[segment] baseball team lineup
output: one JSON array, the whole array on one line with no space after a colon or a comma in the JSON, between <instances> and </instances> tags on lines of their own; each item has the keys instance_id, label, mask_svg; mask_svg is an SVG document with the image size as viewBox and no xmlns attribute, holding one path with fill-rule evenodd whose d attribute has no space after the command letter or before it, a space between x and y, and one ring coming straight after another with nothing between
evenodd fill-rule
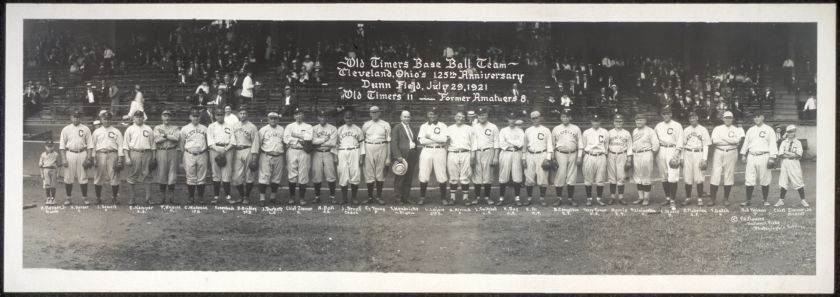
<instances>
[{"instance_id":1,"label":"baseball team lineup","mask_svg":"<svg viewBox=\"0 0 840 297\"><path fill-rule=\"evenodd\" d=\"M453 108L451 125L441 121L441 108L430 107L421 126L413 126L411 112L401 111L400 122L392 125L381 118L382 110L376 106L369 107L369 120L359 124L353 111L339 112L336 126L329 123L334 117L324 110L315 111L316 123L307 123L307 110L296 107L292 124L280 125L280 113L267 113L268 124L257 128L246 109L236 111L229 107L214 109L215 121L206 127L199 123L200 109L190 110L190 122L183 126L172 123L172 111L162 111L160 126L146 126L147 115L141 111L133 113L133 123L122 132L113 125L112 114L105 110L98 115L102 126L92 131L80 122L81 114L73 112L70 124L62 129L57 150L49 140L39 161L47 205L56 205L56 185L61 170L65 187L64 205L72 205L74 183L80 184L82 204L89 205L88 180L92 170L96 204L102 204L103 185L111 185L111 204L120 204L121 172L125 177L128 205L137 205L136 186L144 189L145 204L175 204L178 168L184 169L188 196L184 204L258 204L262 205L324 203L339 204L390 204L382 194L388 170L394 174L394 204L426 205L429 182L433 175L439 188L440 205L543 205L596 206L632 204L646 206L657 203L674 211L680 205L714 206L717 202L729 207L737 162L745 163L745 197L736 197L739 206L750 206L757 186L764 206L771 206L769 191L774 167L779 167L777 207L783 206L788 189L799 192L799 205L808 208L800 164L804 146L796 137L796 126L788 124L780 141L760 111L750 116L754 124L746 132L734 123L733 112L725 111L721 123L710 131L698 122L698 115L691 113L685 126L672 119L668 107L660 110L661 121L650 127L645 116L639 113L629 122L620 113L608 118L589 116L590 127L584 130L571 122L573 114L561 112L559 125L551 128L544 125L540 110L507 113L503 128L489 121L487 108L468 112ZM583 179L585 201L574 198L579 170ZM625 197L625 185L635 183L638 195L631 201ZM367 197L359 199L358 190L363 181L367 187ZM161 200L153 199L152 183L158 183ZM410 195L414 178L419 182L419 196ZM680 179L684 185L684 199L677 201ZM205 186L212 183L213 198L205 197ZM653 191L654 180L661 180L662 192ZM315 197L307 199L307 187L312 184ZM706 171L710 173L709 192L705 191ZM494 182L498 187L498 197L491 195ZM259 200L251 196L256 185ZM552 198L547 191L552 185L555 189ZM284 176L289 184L281 191ZM511 188L514 196L505 195Z\"/></svg>"}]
</instances>

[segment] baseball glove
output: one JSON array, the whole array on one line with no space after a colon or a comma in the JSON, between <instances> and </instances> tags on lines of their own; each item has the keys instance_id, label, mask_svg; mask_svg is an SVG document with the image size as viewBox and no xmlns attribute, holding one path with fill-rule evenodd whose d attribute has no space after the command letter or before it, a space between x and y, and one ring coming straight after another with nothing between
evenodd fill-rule
<instances>
[{"instance_id":1,"label":"baseball glove","mask_svg":"<svg viewBox=\"0 0 840 297\"><path fill-rule=\"evenodd\" d=\"M304 141L302 142L303 150L308 154L309 154L313 153L315 149L315 145L311 142L313 141Z\"/></svg>"},{"instance_id":2,"label":"baseball glove","mask_svg":"<svg viewBox=\"0 0 840 297\"><path fill-rule=\"evenodd\" d=\"M255 171L259 168L258 163L256 159L252 159L249 164L249 167L251 171Z\"/></svg>"},{"instance_id":3,"label":"baseball glove","mask_svg":"<svg viewBox=\"0 0 840 297\"><path fill-rule=\"evenodd\" d=\"M83 165L82 163L84 169L89 169L93 167L94 163L92 158L87 158L83 161Z\"/></svg>"},{"instance_id":4,"label":"baseball glove","mask_svg":"<svg viewBox=\"0 0 840 297\"><path fill-rule=\"evenodd\" d=\"M626 171L630 171L633 167L633 166L632 162L629 162L629 161L625 163L624 170Z\"/></svg>"},{"instance_id":5,"label":"baseball glove","mask_svg":"<svg viewBox=\"0 0 840 297\"><path fill-rule=\"evenodd\" d=\"M114 163L113 168L115 172L117 172L121 171L122 168L123 170L123 161L120 159L115 162Z\"/></svg>"},{"instance_id":6,"label":"baseball glove","mask_svg":"<svg viewBox=\"0 0 840 297\"><path fill-rule=\"evenodd\" d=\"M704 159L703 161L701 161L700 165L700 169L702 170L706 170L707 168L707 163Z\"/></svg>"},{"instance_id":7,"label":"baseball glove","mask_svg":"<svg viewBox=\"0 0 840 297\"><path fill-rule=\"evenodd\" d=\"M671 159L668 164L670 168L676 169L680 168L681 163L679 159L673 158L675 159Z\"/></svg>"},{"instance_id":8,"label":"baseball glove","mask_svg":"<svg viewBox=\"0 0 840 297\"><path fill-rule=\"evenodd\" d=\"M215 157L214 160L219 167L225 167L226 165L226 159L224 154L220 154Z\"/></svg>"},{"instance_id":9,"label":"baseball glove","mask_svg":"<svg viewBox=\"0 0 840 297\"><path fill-rule=\"evenodd\" d=\"M151 158L149 164L149 171L154 171L158 166L157 162L155 158Z\"/></svg>"},{"instance_id":10,"label":"baseball glove","mask_svg":"<svg viewBox=\"0 0 840 297\"><path fill-rule=\"evenodd\" d=\"M775 168L776 162L777 161L773 158L770 158L768 161L767 165L768 169L770 169Z\"/></svg>"},{"instance_id":11,"label":"baseball glove","mask_svg":"<svg viewBox=\"0 0 840 297\"><path fill-rule=\"evenodd\" d=\"M541 165L542 169L550 171L556 170L559 167L557 163L554 159L550 159L552 160L544 160Z\"/></svg>"}]
</instances>

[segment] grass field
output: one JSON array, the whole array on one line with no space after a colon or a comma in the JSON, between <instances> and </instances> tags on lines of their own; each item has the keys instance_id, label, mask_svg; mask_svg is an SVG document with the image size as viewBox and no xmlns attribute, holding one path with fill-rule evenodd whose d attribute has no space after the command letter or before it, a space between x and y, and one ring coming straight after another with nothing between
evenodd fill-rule
<instances>
[{"instance_id":1,"label":"grass field","mask_svg":"<svg viewBox=\"0 0 840 297\"><path fill-rule=\"evenodd\" d=\"M813 275L815 271L815 207L819 207L814 196L816 163L803 161L810 208L799 207L797 193L789 193L786 208L759 206L742 208L736 205L744 198L743 175L738 174L731 207L698 207L693 205L672 211L657 206L560 207L464 206L438 206L436 188L429 189L431 206L365 206L355 207L328 205L250 207L234 206L155 206L151 207L99 206L44 207L40 183L34 178L24 178L24 203L37 203L39 207L23 210L23 264L25 268L50 268L94 270L323 271L458 273L561 274L708 274ZM778 196L776 170L769 200L774 203ZM653 190L654 203L661 200L661 188L657 183ZM577 199L583 202L584 190L578 186ZM635 199L635 186L628 186L630 199ZM178 197L186 197L184 186L178 186ZM58 201L63 201L63 188L59 184ZM753 200L761 201L757 190Z\"/></svg>"}]
</instances>

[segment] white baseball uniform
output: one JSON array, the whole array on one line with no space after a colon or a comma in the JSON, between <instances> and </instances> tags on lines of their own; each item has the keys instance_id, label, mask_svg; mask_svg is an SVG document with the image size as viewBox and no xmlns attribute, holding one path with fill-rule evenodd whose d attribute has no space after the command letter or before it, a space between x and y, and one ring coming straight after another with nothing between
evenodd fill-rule
<instances>
[{"instance_id":1,"label":"white baseball uniform","mask_svg":"<svg viewBox=\"0 0 840 297\"><path fill-rule=\"evenodd\" d=\"M522 164L525 133L521 128L509 126L501 129L498 138L499 149L501 150L499 156L499 184L505 184L512 180L516 183L522 183L523 179L523 168Z\"/></svg>"},{"instance_id":2,"label":"white baseball uniform","mask_svg":"<svg viewBox=\"0 0 840 297\"><path fill-rule=\"evenodd\" d=\"M83 166L83 162L88 158L88 150L94 148L91 132L88 127L80 124L76 125L69 124L63 128L60 135L59 146L59 150L65 151L65 155L64 162L68 163L68 167L64 171L64 184L71 184L77 181L80 184L87 184L88 180L87 173Z\"/></svg>"},{"instance_id":3,"label":"white baseball uniform","mask_svg":"<svg viewBox=\"0 0 840 297\"><path fill-rule=\"evenodd\" d=\"M94 145L94 151L96 162L96 171L94 177L94 185L103 185L105 181L109 181L109 185L116 186L120 184L119 176L114 169L114 165L120 157L124 155L123 146L123 135L118 129L112 126L106 127L102 126L94 131L92 136Z\"/></svg>"},{"instance_id":4,"label":"white baseball uniform","mask_svg":"<svg viewBox=\"0 0 840 297\"><path fill-rule=\"evenodd\" d=\"M677 155L682 148L684 142L683 137L683 129L681 125L675 121L672 120L668 122L661 122L656 125L654 129L659 140L660 148L657 157L657 162L660 175L662 178L663 182L668 182L675 183L679 181L680 169L678 168L671 168L668 163L672 159Z\"/></svg>"},{"instance_id":5,"label":"white baseball uniform","mask_svg":"<svg viewBox=\"0 0 840 297\"><path fill-rule=\"evenodd\" d=\"M632 146L633 152L633 174L634 182L638 185L650 185L654 166L654 153L660 149L659 141L655 131L646 126L642 128L635 128L632 134L633 140Z\"/></svg>"},{"instance_id":6,"label":"white baseball uniform","mask_svg":"<svg viewBox=\"0 0 840 297\"><path fill-rule=\"evenodd\" d=\"M232 176L232 185L240 185L244 183L254 183L258 176L258 171L252 171L249 167L250 162L260 151L259 129L250 121L245 121L235 125L234 132L234 158Z\"/></svg>"},{"instance_id":7,"label":"white baseball uniform","mask_svg":"<svg viewBox=\"0 0 840 297\"><path fill-rule=\"evenodd\" d=\"M540 125L528 127L525 131L525 160L526 164L525 169L525 186L532 186L537 185L543 187L548 185L548 178L549 172L541 167L544 160L550 160L552 155L551 149L554 148L551 132L547 127Z\"/></svg>"},{"instance_id":8,"label":"white baseball uniform","mask_svg":"<svg viewBox=\"0 0 840 297\"><path fill-rule=\"evenodd\" d=\"M364 142L364 135L360 127L354 124L345 124L337 129L337 144L334 149L337 153L338 163L337 169L338 173L338 182L339 186L344 187L349 184L358 185L361 181L359 160L361 155L364 155L364 146L360 145Z\"/></svg>"},{"instance_id":9,"label":"white baseball uniform","mask_svg":"<svg viewBox=\"0 0 840 297\"><path fill-rule=\"evenodd\" d=\"M165 125L161 124L154 127L155 141L157 145L157 150L154 157L158 165L153 176L155 176L156 182L160 184L171 185L175 184L177 175L179 147L178 143L180 130L176 125Z\"/></svg>"},{"instance_id":10,"label":"white baseball uniform","mask_svg":"<svg viewBox=\"0 0 840 297\"><path fill-rule=\"evenodd\" d=\"M553 151L558 164L558 169L554 175L554 187L563 187L567 185L572 185L576 182L577 172L577 166L576 162L583 149L581 139L582 133L579 127L573 124L564 125L562 124L552 128L552 135L554 143Z\"/></svg>"},{"instance_id":11,"label":"white baseball uniform","mask_svg":"<svg viewBox=\"0 0 840 297\"><path fill-rule=\"evenodd\" d=\"M714 148L712 170L710 184L717 186L721 184L721 178L723 178L723 185L730 186L734 184L734 174L735 168L738 158L738 145L740 141L745 135L744 130L733 125L728 126L724 125L719 125L712 130L711 141Z\"/></svg>"},{"instance_id":12,"label":"white baseball uniform","mask_svg":"<svg viewBox=\"0 0 840 297\"><path fill-rule=\"evenodd\" d=\"M590 128L583 132L581 139L581 145L584 151L582 169L584 180L584 184L587 186L593 185L602 186L605 181L607 162L606 158L607 148L607 141L609 136L607 129L600 128Z\"/></svg>"},{"instance_id":13,"label":"white baseball uniform","mask_svg":"<svg viewBox=\"0 0 840 297\"><path fill-rule=\"evenodd\" d=\"M208 161L207 156L208 143L207 134L207 127L201 124L194 124L190 123L181 128L179 145L180 149L183 153L183 160L187 185L202 185L206 183L207 171L207 165Z\"/></svg>"},{"instance_id":14,"label":"white baseball uniform","mask_svg":"<svg viewBox=\"0 0 840 297\"><path fill-rule=\"evenodd\" d=\"M427 183L433 170L438 183L443 183L447 182L447 153L446 149L447 137L447 126L441 122L439 122L432 124L428 122L422 124L418 133L419 142L423 147L419 156L418 175L418 179L420 183Z\"/></svg>"},{"instance_id":15,"label":"white baseball uniform","mask_svg":"<svg viewBox=\"0 0 840 297\"><path fill-rule=\"evenodd\" d=\"M775 158L777 154L776 139L775 131L769 125L763 124L760 126L754 126L747 130L744 144L741 150L741 155L747 155L747 163L745 173L745 186L754 186L758 184L762 186L768 186L771 182L772 174L767 167L769 158Z\"/></svg>"},{"instance_id":16,"label":"white baseball uniform","mask_svg":"<svg viewBox=\"0 0 840 297\"><path fill-rule=\"evenodd\" d=\"M799 160L803 154L803 148L801 142L797 139L786 139L782 141L779 147L779 158L781 159L780 168L779 187L786 189L792 189L797 190L804 187L801 165ZM782 156L786 153L793 154L792 156Z\"/></svg>"},{"instance_id":17,"label":"white baseball uniform","mask_svg":"<svg viewBox=\"0 0 840 297\"><path fill-rule=\"evenodd\" d=\"M263 127L259 130L259 145L260 153L258 175L258 183L265 185L268 184L278 184L282 182L282 173L285 161L284 132L284 127L279 124L273 127L270 124Z\"/></svg>"},{"instance_id":18,"label":"white baseball uniform","mask_svg":"<svg viewBox=\"0 0 840 297\"><path fill-rule=\"evenodd\" d=\"M313 155L312 162L312 169L311 176L313 183L320 183L324 181L329 182L336 182L336 171L335 160L337 152L334 150L337 142L337 128L331 124L319 125L313 125L313 144L317 147Z\"/></svg>"},{"instance_id":19,"label":"white baseball uniform","mask_svg":"<svg viewBox=\"0 0 840 297\"><path fill-rule=\"evenodd\" d=\"M468 124L459 125L454 124L447 127L447 133L449 140L447 151L447 170L449 177L449 183L453 185L456 184L469 185L472 173L470 160L472 155L473 142L472 129Z\"/></svg>"},{"instance_id":20,"label":"white baseball uniform","mask_svg":"<svg viewBox=\"0 0 840 297\"><path fill-rule=\"evenodd\" d=\"M626 177L625 168L628 156L633 156L632 141L632 136L628 130L621 128L613 128L608 132L607 147L608 154L607 157L607 181L611 184L623 185Z\"/></svg>"},{"instance_id":21,"label":"white baseball uniform","mask_svg":"<svg viewBox=\"0 0 840 297\"><path fill-rule=\"evenodd\" d=\"M488 122L484 124L478 123L472 125L472 142L473 146L472 150L476 152L476 158L474 166L474 170L472 179L474 184L491 184L493 180L493 169L491 165L497 149L499 148L499 130L495 124Z\"/></svg>"},{"instance_id":22,"label":"white baseball uniform","mask_svg":"<svg viewBox=\"0 0 840 297\"><path fill-rule=\"evenodd\" d=\"M705 182L705 177L700 165L708 159L708 147L711 143L711 138L706 128L701 125L694 126L689 125L684 128L683 135L684 135L683 156L683 177L686 185L700 184Z\"/></svg>"},{"instance_id":23,"label":"white baseball uniform","mask_svg":"<svg viewBox=\"0 0 840 297\"><path fill-rule=\"evenodd\" d=\"M390 149L389 145L391 132L391 125L384 120L370 121L363 123L362 130L365 136L364 144L366 156L364 162L364 172L366 183L372 183L376 181L384 181L385 171L385 162L389 160L390 156Z\"/></svg>"},{"instance_id":24,"label":"white baseball uniform","mask_svg":"<svg viewBox=\"0 0 840 297\"><path fill-rule=\"evenodd\" d=\"M131 159L132 165L128 167L128 174L126 181L130 184L140 183L148 180L150 176L149 167L149 163L154 156L154 150L156 150L156 144L154 141L154 132L152 128L144 124L141 126L134 124L127 128L124 135L124 144L125 155Z\"/></svg>"},{"instance_id":25,"label":"white baseball uniform","mask_svg":"<svg viewBox=\"0 0 840 297\"><path fill-rule=\"evenodd\" d=\"M301 122L302 123L293 122L286 126L284 133L284 141L287 145L288 149L286 154L287 158L288 181L291 183L308 184L309 180L309 168L311 164L311 156L303 150L302 141L311 141L313 138L313 129L311 125ZM299 134L299 137L292 136L293 133Z\"/></svg>"},{"instance_id":26,"label":"white baseball uniform","mask_svg":"<svg viewBox=\"0 0 840 297\"><path fill-rule=\"evenodd\" d=\"M232 169L233 165L233 153L234 137L233 132L235 125L227 122L222 123L214 122L209 125L208 129L207 138L210 154L209 154L212 171L212 180L215 182L231 182ZM226 165L220 168L214 158L222 154L226 159Z\"/></svg>"}]
</instances>

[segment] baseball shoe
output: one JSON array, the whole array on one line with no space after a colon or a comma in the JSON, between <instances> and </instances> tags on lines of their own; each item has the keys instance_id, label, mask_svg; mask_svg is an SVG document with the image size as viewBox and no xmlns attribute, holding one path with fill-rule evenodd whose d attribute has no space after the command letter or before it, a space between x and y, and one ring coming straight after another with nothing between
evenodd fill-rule
<instances>
[{"instance_id":1,"label":"baseball shoe","mask_svg":"<svg viewBox=\"0 0 840 297\"><path fill-rule=\"evenodd\" d=\"M562 198L558 198L554 204L553 202L553 206L558 206L562 205Z\"/></svg>"},{"instance_id":2,"label":"baseball shoe","mask_svg":"<svg viewBox=\"0 0 840 297\"><path fill-rule=\"evenodd\" d=\"M643 206L648 206L650 203L649 198L645 198L641 204Z\"/></svg>"},{"instance_id":3,"label":"baseball shoe","mask_svg":"<svg viewBox=\"0 0 840 297\"><path fill-rule=\"evenodd\" d=\"M569 199L571 205L574 207L577 207L578 205L578 203L572 198Z\"/></svg>"},{"instance_id":4,"label":"baseball shoe","mask_svg":"<svg viewBox=\"0 0 840 297\"><path fill-rule=\"evenodd\" d=\"M424 205L425 201L425 197L420 197L418 201L415 203L418 205Z\"/></svg>"},{"instance_id":5,"label":"baseball shoe","mask_svg":"<svg viewBox=\"0 0 840 297\"><path fill-rule=\"evenodd\" d=\"M519 197L516 197L515 200L515 205L517 206L521 206L523 205L522 202L521 202Z\"/></svg>"},{"instance_id":6,"label":"baseball shoe","mask_svg":"<svg viewBox=\"0 0 840 297\"><path fill-rule=\"evenodd\" d=\"M529 197L522 203L526 206L528 206L531 204L532 200L532 199L533 198Z\"/></svg>"},{"instance_id":7,"label":"baseball shoe","mask_svg":"<svg viewBox=\"0 0 840 297\"><path fill-rule=\"evenodd\" d=\"M498 201L494 205L501 206L505 204L505 200L504 197L500 197Z\"/></svg>"},{"instance_id":8,"label":"baseball shoe","mask_svg":"<svg viewBox=\"0 0 840 297\"><path fill-rule=\"evenodd\" d=\"M54 205L55 203L55 202L54 198L50 197L47 197L46 202L45 204L48 205Z\"/></svg>"},{"instance_id":9,"label":"baseball shoe","mask_svg":"<svg viewBox=\"0 0 840 297\"><path fill-rule=\"evenodd\" d=\"M686 206L689 205L691 200L689 199L691 198L685 198L681 203L682 206Z\"/></svg>"},{"instance_id":10,"label":"baseball shoe","mask_svg":"<svg viewBox=\"0 0 840 297\"><path fill-rule=\"evenodd\" d=\"M596 198L596 203L601 206L605 206L606 205L603 201L602 203L602 199L599 197L600 198Z\"/></svg>"},{"instance_id":11,"label":"baseball shoe","mask_svg":"<svg viewBox=\"0 0 840 297\"><path fill-rule=\"evenodd\" d=\"M210 203L214 205L217 204L218 204L219 200L219 197L218 196L214 196L211 201Z\"/></svg>"},{"instance_id":12,"label":"baseball shoe","mask_svg":"<svg viewBox=\"0 0 840 297\"><path fill-rule=\"evenodd\" d=\"M260 206L263 207L267 206L268 203L267 202L265 199L260 199L259 202Z\"/></svg>"},{"instance_id":13,"label":"baseball shoe","mask_svg":"<svg viewBox=\"0 0 840 297\"><path fill-rule=\"evenodd\" d=\"M66 199L63 204L66 205L71 205L71 201L68 199Z\"/></svg>"},{"instance_id":14,"label":"baseball shoe","mask_svg":"<svg viewBox=\"0 0 840 297\"><path fill-rule=\"evenodd\" d=\"M723 201L724 206L728 206L727 207L731 204L730 203L728 199L724 199L724 203Z\"/></svg>"},{"instance_id":15,"label":"baseball shoe","mask_svg":"<svg viewBox=\"0 0 840 297\"><path fill-rule=\"evenodd\" d=\"M380 198L376 198L376 202L381 205L385 205L386 203L385 201Z\"/></svg>"},{"instance_id":16,"label":"baseball shoe","mask_svg":"<svg viewBox=\"0 0 840 297\"><path fill-rule=\"evenodd\" d=\"M627 205L626 201L622 198L620 198L616 200L619 204L623 205Z\"/></svg>"},{"instance_id":17,"label":"baseball shoe","mask_svg":"<svg viewBox=\"0 0 840 297\"><path fill-rule=\"evenodd\" d=\"M659 205L663 206L667 206L670 205L671 201L671 199L670 198L666 198L666 200Z\"/></svg>"},{"instance_id":18,"label":"baseball shoe","mask_svg":"<svg viewBox=\"0 0 840 297\"><path fill-rule=\"evenodd\" d=\"M547 206L547 203L543 197L540 197L540 204L543 206Z\"/></svg>"},{"instance_id":19,"label":"baseball shoe","mask_svg":"<svg viewBox=\"0 0 840 297\"><path fill-rule=\"evenodd\" d=\"M320 196L316 196L312 202L314 204L318 204L322 201L319 200L321 199Z\"/></svg>"},{"instance_id":20,"label":"baseball shoe","mask_svg":"<svg viewBox=\"0 0 840 297\"><path fill-rule=\"evenodd\" d=\"M774 207L780 207L784 206L784 201L780 199L781 200L776 201L778 202L774 204Z\"/></svg>"},{"instance_id":21,"label":"baseball shoe","mask_svg":"<svg viewBox=\"0 0 840 297\"><path fill-rule=\"evenodd\" d=\"M306 199L305 198L301 198L299 204L299 205L303 206L307 205Z\"/></svg>"},{"instance_id":22,"label":"baseball shoe","mask_svg":"<svg viewBox=\"0 0 840 297\"><path fill-rule=\"evenodd\" d=\"M707 206L714 206L715 204L715 199L710 199L708 203L704 204Z\"/></svg>"},{"instance_id":23,"label":"baseball shoe","mask_svg":"<svg viewBox=\"0 0 840 297\"><path fill-rule=\"evenodd\" d=\"M739 206L750 206L751 203L750 200L748 200L739 204L741 205Z\"/></svg>"},{"instance_id":24,"label":"baseball shoe","mask_svg":"<svg viewBox=\"0 0 840 297\"><path fill-rule=\"evenodd\" d=\"M135 200L133 198L129 200L128 205L133 206L137 205L136 204Z\"/></svg>"},{"instance_id":25,"label":"baseball shoe","mask_svg":"<svg viewBox=\"0 0 840 297\"><path fill-rule=\"evenodd\" d=\"M637 205L642 203L643 201L643 199L639 198L638 199L632 202L632 204Z\"/></svg>"},{"instance_id":26,"label":"baseball shoe","mask_svg":"<svg viewBox=\"0 0 840 297\"><path fill-rule=\"evenodd\" d=\"M671 202L669 204L671 210L674 211L676 210L676 202L673 200L671 200Z\"/></svg>"},{"instance_id":27,"label":"baseball shoe","mask_svg":"<svg viewBox=\"0 0 840 297\"><path fill-rule=\"evenodd\" d=\"M800 202L801 206L804 207L808 207L810 206L808 202L804 199L801 199Z\"/></svg>"},{"instance_id":28,"label":"baseball shoe","mask_svg":"<svg viewBox=\"0 0 840 297\"><path fill-rule=\"evenodd\" d=\"M99 198L98 197L95 201L96 206L97 205L101 205L102 203L101 199Z\"/></svg>"},{"instance_id":29,"label":"baseball shoe","mask_svg":"<svg viewBox=\"0 0 840 297\"><path fill-rule=\"evenodd\" d=\"M83 199L83 204L86 205L90 205L90 203L87 199Z\"/></svg>"},{"instance_id":30,"label":"baseball shoe","mask_svg":"<svg viewBox=\"0 0 840 297\"><path fill-rule=\"evenodd\" d=\"M118 197L112 197L112 201L111 199L113 205L118 205L119 203L118 199L116 198Z\"/></svg>"},{"instance_id":31,"label":"baseball shoe","mask_svg":"<svg viewBox=\"0 0 840 297\"><path fill-rule=\"evenodd\" d=\"M766 207L772 205L769 203L770 202L765 200L763 203L764 204L762 205Z\"/></svg>"},{"instance_id":32,"label":"baseball shoe","mask_svg":"<svg viewBox=\"0 0 840 297\"><path fill-rule=\"evenodd\" d=\"M585 205L588 206L592 206L592 200L594 199L590 198L587 198L587 201Z\"/></svg>"},{"instance_id":33,"label":"baseball shoe","mask_svg":"<svg viewBox=\"0 0 840 297\"><path fill-rule=\"evenodd\" d=\"M698 198L698 200L697 205L700 206L704 206L704 203L702 198Z\"/></svg>"},{"instance_id":34,"label":"baseball shoe","mask_svg":"<svg viewBox=\"0 0 840 297\"><path fill-rule=\"evenodd\" d=\"M492 201L488 196L487 198L486 196L485 201L487 204L488 205L494 205L493 199Z\"/></svg>"},{"instance_id":35,"label":"baseball shoe","mask_svg":"<svg viewBox=\"0 0 840 297\"><path fill-rule=\"evenodd\" d=\"M248 199L244 198L241 201L242 204L244 205L248 205L250 203Z\"/></svg>"}]
</instances>

